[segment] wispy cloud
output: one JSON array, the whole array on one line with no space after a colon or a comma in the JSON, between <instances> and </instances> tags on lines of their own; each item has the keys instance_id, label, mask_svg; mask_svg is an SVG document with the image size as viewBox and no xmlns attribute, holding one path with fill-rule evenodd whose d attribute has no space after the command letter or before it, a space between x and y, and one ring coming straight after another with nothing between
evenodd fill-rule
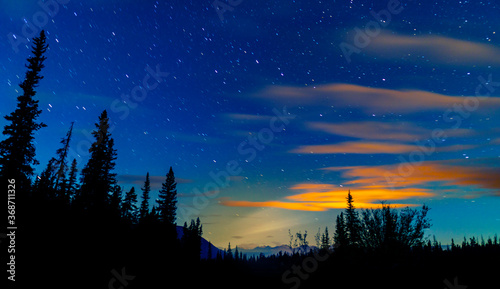
<instances>
[{"instance_id":1,"label":"wispy cloud","mask_svg":"<svg viewBox=\"0 0 500 289\"><path fill-rule=\"evenodd\" d=\"M473 187L480 189L480 193L488 193L500 196L500 168L490 163L475 162L473 166L466 163L461 160L449 160L445 161L427 161L415 164L407 163L378 166L365 166L333 167L325 168L322 170L341 171L343 179L350 179L344 184L351 186L367 186L376 185L380 186L391 187L397 190L401 188L408 188L425 187L436 182L449 186L468 187Z\"/></svg>"},{"instance_id":2,"label":"wispy cloud","mask_svg":"<svg viewBox=\"0 0 500 289\"><path fill-rule=\"evenodd\" d=\"M403 175L400 165L366 166L332 167L323 169L328 171L341 171L342 178L346 180L342 186L323 183L300 183L290 187L291 191L302 191L302 193L292 194L279 200L257 201L222 199L221 204L226 206L237 207L268 207L292 210L311 211L325 211L331 209L345 209L347 189L350 189L355 199L356 208L367 208L379 206L384 200L395 207L416 206L415 200L438 197L438 193L446 193L447 197L466 198L476 198L482 195L493 195L500 196L500 169L487 163L477 163L473 166L467 166L457 160L455 161L434 161L424 162L418 165L412 165L411 170L406 167ZM435 191L429 187L437 182L448 187ZM470 188L475 188L476 193L470 193Z\"/></svg>"},{"instance_id":3,"label":"wispy cloud","mask_svg":"<svg viewBox=\"0 0 500 289\"><path fill-rule=\"evenodd\" d=\"M345 208L346 204L347 189L341 187L328 184L315 184L323 187L323 190L317 190L313 188L307 188L310 184L298 184L297 187L292 187L291 190L305 190L305 192L285 197L283 200L258 201L236 200L225 199L220 204L233 207L268 207L292 210L309 211L325 211L331 209L341 209ZM394 191L388 188L384 188L373 186L357 187L352 192L355 198L355 204L357 208L373 208L381 205L382 201L389 201L391 206L398 207L415 206L415 204L399 203L400 200L423 197L430 197L434 195L426 189L405 189Z\"/></svg>"},{"instance_id":4,"label":"wispy cloud","mask_svg":"<svg viewBox=\"0 0 500 289\"><path fill-rule=\"evenodd\" d=\"M411 59L429 61L433 63L457 65L500 65L500 49L493 45L441 36L434 35L412 36L394 34L389 31L384 31L376 37L372 38L370 44L362 52L376 55L380 57L391 59Z\"/></svg>"},{"instance_id":5,"label":"wispy cloud","mask_svg":"<svg viewBox=\"0 0 500 289\"><path fill-rule=\"evenodd\" d=\"M421 150L418 145L403 144L383 142L357 141L352 141L350 142L344 142L335 144L313 145L309 145L301 146L290 151L292 153L298 153L305 154L309 153L314 154L399 154L408 153ZM451 145L435 149L442 152L464 150L476 147L472 145Z\"/></svg>"},{"instance_id":6,"label":"wispy cloud","mask_svg":"<svg viewBox=\"0 0 500 289\"><path fill-rule=\"evenodd\" d=\"M409 122L401 122L395 123L375 121L363 121L359 122L345 122L339 123L317 122L310 122L305 125L312 130L320 131L332 134L368 140L378 140L410 142L424 138L427 139L432 135L432 130L416 126ZM449 129L447 130L443 130L443 134L449 137L473 135L473 131L469 129Z\"/></svg>"},{"instance_id":7,"label":"wispy cloud","mask_svg":"<svg viewBox=\"0 0 500 289\"><path fill-rule=\"evenodd\" d=\"M311 87L275 86L269 87L254 95L254 97L267 99L285 103L290 106L298 106L307 105L309 106L347 108L354 109L358 108L366 112L373 113L385 113L389 112L396 113L420 112L424 110L439 110L444 111L454 105L463 103L465 97L461 96L451 96L420 90L397 90L381 88L375 88L349 84L327 84ZM496 109L500 108L500 98L489 97L491 98L478 98L479 102L479 106L478 112L482 109Z\"/></svg>"},{"instance_id":8,"label":"wispy cloud","mask_svg":"<svg viewBox=\"0 0 500 289\"><path fill-rule=\"evenodd\" d=\"M268 207L286 209L292 210L313 211L324 211L328 209L334 207L329 207L324 203L302 202L297 202L275 201L261 201L263 202L245 201L225 200L220 202L222 205L232 207Z\"/></svg>"}]
</instances>

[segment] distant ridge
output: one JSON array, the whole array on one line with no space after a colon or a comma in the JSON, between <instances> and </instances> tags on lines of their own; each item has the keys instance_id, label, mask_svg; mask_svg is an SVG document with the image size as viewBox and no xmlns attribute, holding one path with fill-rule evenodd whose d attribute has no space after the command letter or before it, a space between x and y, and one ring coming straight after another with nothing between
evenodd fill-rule
<instances>
[{"instance_id":1,"label":"distant ridge","mask_svg":"<svg viewBox=\"0 0 500 289\"><path fill-rule=\"evenodd\" d=\"M247 255L247 257L258 256L262 254L265 256L277 255L280 251L284 254L292 254L292 251L288 245L282 245L273 247L269 246L259 246L252 249L244 249L238 247L238 251L243 253ZM202 237L201 244L201 252L200 259L207 259L208 255L208 249L211 245L212 254L211 258L215 259L218 251L223 252L225 248L219 248L209 243L206 239ZM178 239L181 239L183 235L183 226L176 226L177 234ZM317 248L314 246L308 246L306 251ZM294 248L296 253L300 251L298 248ZM233 254L235 248L233 246Z\"/></svg>"},{"instance_id":2,"label":"distant ridge","mask_svg":"<svg viewBox=\"0 0 500 289\"><path fill-rule=\"evenodd\" d=\"M221 250L208 242L207 240L202 237L201 242L201 251L200 258L203 259L207 259L208 257L208 249L210 245L212 250L211 259L215 259L217 255L217 252ZM176 226L177 234L178 239L181 239L183 235L183 227L181 226Z\"/></svg>"}]
</instances>

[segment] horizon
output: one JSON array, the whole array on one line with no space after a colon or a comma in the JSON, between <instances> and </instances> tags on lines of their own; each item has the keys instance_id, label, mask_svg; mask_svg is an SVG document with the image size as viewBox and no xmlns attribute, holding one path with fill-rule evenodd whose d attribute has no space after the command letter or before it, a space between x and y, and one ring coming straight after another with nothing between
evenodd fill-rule
<instances>
[{"instance_id":1,"label":"horizon","mask_svg":"<svg viewBox=\"0 0 500 289\"><path fill-rule=\"evenodd\" d=\"M1 13L5 23L0 28L0 50L4 56L0 73L1 117L14 112L25 69L29 31L26 25L46 31L49 50L36 96L42 113L38 119L48 125L35 135L37 165L35 175L39 175L59 147L59 143L74 121L70 158L76 158L80 171L89 158L88 149L94 138L90 135L101 111L107 110L118 156L115 171L118 182L127 192L133 185L139 193L148 171L151 179L151 207L171 165L175 174L178 197L177 225L200 217L203 227L203 238L224 249L230 243L243 249L288 244L288 229L293 233L307 230L311 245L318 229L333 232L337 215L345 209L347 192L352 192L356 209L376 207L383 201L397 208L429 206L432 226L425 234L444 244L472 237L493 237L500 229L500 136L500 43L495 29L500 23L494 12L497 4L471 3L447 4L443 7L411 1L370 3L343 0L332 3L276 3L243 1L231 10L217 10L211 3L165 3L157 1L58 1L46 6L23 0L6 4ZM436 25L436 17L448 20ZM4 127L8 122L2 117L0 126Z\"/></svg>"}]
</instances>

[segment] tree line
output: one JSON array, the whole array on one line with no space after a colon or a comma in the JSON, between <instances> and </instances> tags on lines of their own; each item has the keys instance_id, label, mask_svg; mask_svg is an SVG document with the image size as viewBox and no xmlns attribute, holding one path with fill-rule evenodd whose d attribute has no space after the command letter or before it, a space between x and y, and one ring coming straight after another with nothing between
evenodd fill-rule
<instances>
[{"instance_id":1,"label":"tree line","mask_svg":"<svg viewBox=\"0 0 500 289\"><path fill-rule=\"evenodd\" d=\"M165 261L168 256L182 257L182 264L199 260L202 226L199 218L184 225L182 238L177 238L176 218L177 200L177 184L172 166L168 171L154 204L150 203L151 184L148 171L145 176L144 184L141 188L141 198L140 205L135 187L124 193L122 187L118 185L115 170L117 154L113 137L110 132L110 121L105 109L99 116L92 134L94 140L89 149L89 159L79 172L76 159L69 160L69 150L74 128L74 122L60 142L61 146L40 174L35 176L33 167L39 164L36 155L34 141L35 134L47 125L38 121L41 111L35 98L45 60L48 47L46 35L42 29L38 37L33 37L31 55L27 60L25 80L19 85L24 92L17 97L17 105L14 111L5 117L8 123L3 130L4 139L0 143L0 182L7 187L8 180L15 179L17 195L17 217L19 248L20 254L18 264L33 276L43 276L42 272L50 274L43 269L52 266L61 270L59 284L81 276L78 271L91 266L96 268L94 272L106 272L90 275L84 282L91 286L99 282L105 283L111 269L126 262L131 267L136 266L138 272L167 267ZM149 262L152 266L138 266L142 262ZM147 260L154 254L155 263ZM68 264L77 265L72 269L66 268ZM51 226L57 229L47 233ZM20 279L28 280L27 275Z\"/></svg>"},{"instance_id":2,"label":"tree line","mask_svg":"<svg viewBox=\"0 0 500 289\"><path fill-rule=\"evenodd\" d=\"M254 288L258 286L266 288L315 288L326 282L358 288L365 288L374 284L393 284L399 288L408 279L419 277L418 288L460 275L470 284L487 284L486 275L499 270L500 243L496 235L492 238L465 238L459 245L452 239L451 247L445 251L435 237L432 243L424 234L432 226L427 214L430 207L396 209L385 203L379 208L356 210L353 196L349 190L346 199L346 209L335 218L333 237L327 229L315 235L316 248L309 247L308 232L289 233L291 254L283 252L270 256L245 256L237 247L217 252L213 259L210 245L207 261L200 258L203 227L199 218L184 223L181 239L177 235L177 187L173 167L169 168L154 204L150 203L151 185L149 171L145 174L144 183L139 192L133 187L126 192L118 185L115 170L117 155L106 109L99 116L92 134L94 140L89 150L90 158L79 172L76 159L69 160L68 154L74 127L72 122L55 153L39 176L35 176L36 156L34 141L35 134L47 125L38 121L41 111L35 98L48 48L45 32L41 31L39 36L33 39L32 54L27 60L25 80L20 84L23 93L17 97L17 108L5 118L8 122L3 131L5 139L0 142L0 182L6 186L9 179L16 179L16 222L18 226L20 280L46 280L49 275L51 286L65 288L77 281L81 288L110 287L110 272L124 268L136 277L127 288L146 288L163 284L175 284L181 280L187 284L201 286L213 282L221 287ZM366 277L359 281L358 273ZM493 265L485 267L486 261Z\"/></svg>"}]
</instances>

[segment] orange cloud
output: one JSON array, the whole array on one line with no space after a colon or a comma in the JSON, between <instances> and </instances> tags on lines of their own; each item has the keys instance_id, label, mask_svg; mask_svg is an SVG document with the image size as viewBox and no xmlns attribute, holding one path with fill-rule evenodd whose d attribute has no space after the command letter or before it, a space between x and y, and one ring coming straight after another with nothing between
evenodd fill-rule
<instances>
[{"instance_id":1,"label":"orange cloud","mask_svg":"<svg viewBox=\"0 0 500 289\"><path fill-rule=\"evenodd\" d=\"M368 208L380 206L382 201L387 201L391 206L398 207L415 206L415 204L400 202L417 198L428 198L435 197L436 193L431 191L428 187L437 183L448 186L456 186L464 188L472 186L481 189L481 193L488 193L500 196L500 168L487 165L465 166L458 161L434 161L415 164L372 166L331 167L323 170L341 171L343 179L351 179L343 183L344 187L331 184L298 183L289 189L293 191L304 191L301 193L293 194L282 199L256 202L244 200L236 201L228 199L221 201L221 205L236 207L271 207L291 210L314 211L325 211L331 209L343 209L346 205L347 187L351 190L357 208ZM445 188L438 191L462 198L473 198L478 196L468 192L464 194L460 188L455 189Z\"/></svg>"},{"instance_id":2,"label":"orange cloud","mask_svg":"<svg viewBox=\"0 0 500 289\"><path fill-rule=\"evenodd\" d=\"M391 144L379 142L342 142L344 143L321 145L314 145L300 146L300 147L289 152L296 153L304 153L327 154L347 153L362 154L374 154L379 153L394 154L398 154L410 152L416 150L418 150L418 146L414 145L398 144Z\"/></svg>"},{"instance_id":3,"label":"orange cloud","mask_svg":"<svg viewBox=\"0 0 500 289\"><path fill-rule=\"evenodd\" d=\"M424 197L431 197L435 194L430 193L428 189L414 188L401 188L397 190L393 190L387 187L374 185L354 187L352 193L356 198L356 206L364 208L371 207L384 201L390 201ZM298 202L311 202L334 203L339 204L341 209L345 207L346 199L346 188L337 186L338 187L332 187L331 190L325 191L306 190L306 193L299 194L286 197L286 199ZM411 206L407 204L393 204L396 206Z\"/></svg>"},{"instance_id":4,"label":"orange cloud","mask_svg":"<svg viewBox=\"0 0 500 289\"><path fill-rule=\"evenodd\" d=\"M227 199L221 200L222 205L234 207L271 207L291 210L312 211L325 211L331 209L344 209L346 206L347 189L329 184L317 184L301 183L291 188L291 190L303 190L307 192L285 197L283 200L275 200L255 202L253 201L236 201ZM356 187L352 193L355 199L355 206L358 208L371 208L381 206L382 201L389 201L393 207L400 207L415 206L415 204L395 203L390 201L433 196L427 189L408 189L392 190L388 188L373 186L367 186L365 187Z\"/></svg>"},{"instance_id":5,"label":"orange cloud","mask_svg":"<svg viewBox=\"0 0 500 289\"><path fill-rule=\"evenodd\" d=\"M323 170L342 171L342 177L351 180L345 183L346 185L361 186L366 186L374 184L387 187L400 188L427 186L434 182L439 182L445 185L468 187L472 186L489 191L496 195L500 196L500 168L484 164L479 163L474 166L466 166L456 161L426 161L419 163L404 163L392 165L376 166L342 167L336 167L326 168Z\"/></svg>"},{"instance_id":6,"label":"orange cloud","mask_svg":"<svg viewBox=\"0 0 500 289\"><path fill-rule=\"evenodd\" d=\"M418 145L399 144L395 143L377 142L353 141L351 142L344 142L336 144L316 145L311 145L301 146L290 151L291 153L332 154L350 153L351 154L398 154L422 151ZM453 146L442 147L435 150L439 151L455 151L469 149L475 147L471 145L451 145Z\"/></svg>"},{"instance_id":7,"label":"orange cloud","mask_svg":"<svg viewBox=\"0 0 500 289\"><path fill-rule=\"evenodd\" d=\"M334 202L297 202L275 201L252 202L250 201L232 201L230 200L221 202L222 205L233 207L268 207L286 209L290 210L311 211L326 211L330 209L345 209L346 205L345 197L347 194L344 190L344 198L342 201ZM382 204L370 203L363 203L356 201L355 204L356 208L373 208L381 205ZM416 206L413 204L391 204L392 207L400 208L398 207Z\"/></svg>"},{"instance_id":8,"label":"orange cloud","mask_svg":"<svg viewBox=\"0 0 500 289\"><path fill-rule=\"evenodd\" d=\"M481 43L439 36L408 36L398 35L388 32L383 32L376 37L372 38L370 44L363 51L367 53L376 55L380 57L392 59L411 58L412 56L416 59L424 56L426 61L431 61L431 63L442 63L456 65L496 65L500 64L500 49L494 46Z\"/></svg>"},{"instance_id":9,"label":"orange cloud","mask_svg":"<svg viewBox=\"0 0 500 289\"><path fill-rule=\"evenodd\" d=\"M393 124L395 123L373 122L359 122L337 123L339 124L320 122L310 122L307 127L317 130L333 134L365 139L376 140L390 140L413 141L422 135L430 135L430 133L425 129L413 126L409 124L401 123Z\"/></svg>"},{"instance_id":10,"label":"orange cloud","mask_svg":"<svg viewBox=\"0 0 500 289\"><path fill-rule=\"evenodd\" d=\"M329 84L310 87L274 86L269 87L254 96L260 98L271 99L282 102L290 106L309 105L316 105L322 107L336 106L342 108L359 108L372 113L399 112L403 113L412 112L416 112L424 110L445 110L453 106L453 104L462 104L466 98L462 96L450 96L419 90L396 90L366 87L362 86L347 84ZM482 108L490 108L488 109L500 108L500 98L490 97L488 98L477 98L479 101L479 110Z\"/></svg>"},{"instance_id":11,"label":"orange cloud","mask_svg":"<svg viewBox=\"0 0 500 289\"><path fill-rule=\"evenodd\" d=\"M223 205L233 207L269 207L285 209L293 210L312 211L325 211L329 208L324 203L302 202L295 202L273 201L265 201L259 202L245 201L241 201L225 200L220 202ZM342 208L346 206L344 205Z\"/></svg>"},{"instance_id":12,"label":"orange cloud","mask_svg":"<svg viewBox=\"0 0 500 289\"><path fill-rule=\"evenodd\" d=\"M372 121L367 121L363 122L348 122L338 123L316 122L310 122L306 124L311 129L333 134L368 140L380 140L403 141L413 141L424 138L430 138L432 134L432 130L416 126L410 123L401 122L395 123L391 123ZM474 133L469 129L449 129L447 130L443 130L443 134L449 137L471 135Z\"/></svg>"},{"instance_id":13,"label":"orange cloud","mask_svg":"<svg viewBox=\"0 0 500 289\"><path fill-rule=\"evenodd\" d=\"M330 184L299 183L290 188L290 190L299 190L305 192L287 196L281 200L255 201L240 200L238 201L225 198L220 201L222 205L234 207L268 207L292 210L311 211L325 211L331 209L344 209L346 205L347 188ZM417 188L401 188L394 190L387 186L369 185L362 185L360 186L350 186L353 195L355 199L355 206L358 208L371 208L381 206L383 201L388 201L393 206L397 208L411 206L416 206L415 204L401 203L398 201L409 199L435 196L429 189Z\"/></svg>"}]
</instances>

